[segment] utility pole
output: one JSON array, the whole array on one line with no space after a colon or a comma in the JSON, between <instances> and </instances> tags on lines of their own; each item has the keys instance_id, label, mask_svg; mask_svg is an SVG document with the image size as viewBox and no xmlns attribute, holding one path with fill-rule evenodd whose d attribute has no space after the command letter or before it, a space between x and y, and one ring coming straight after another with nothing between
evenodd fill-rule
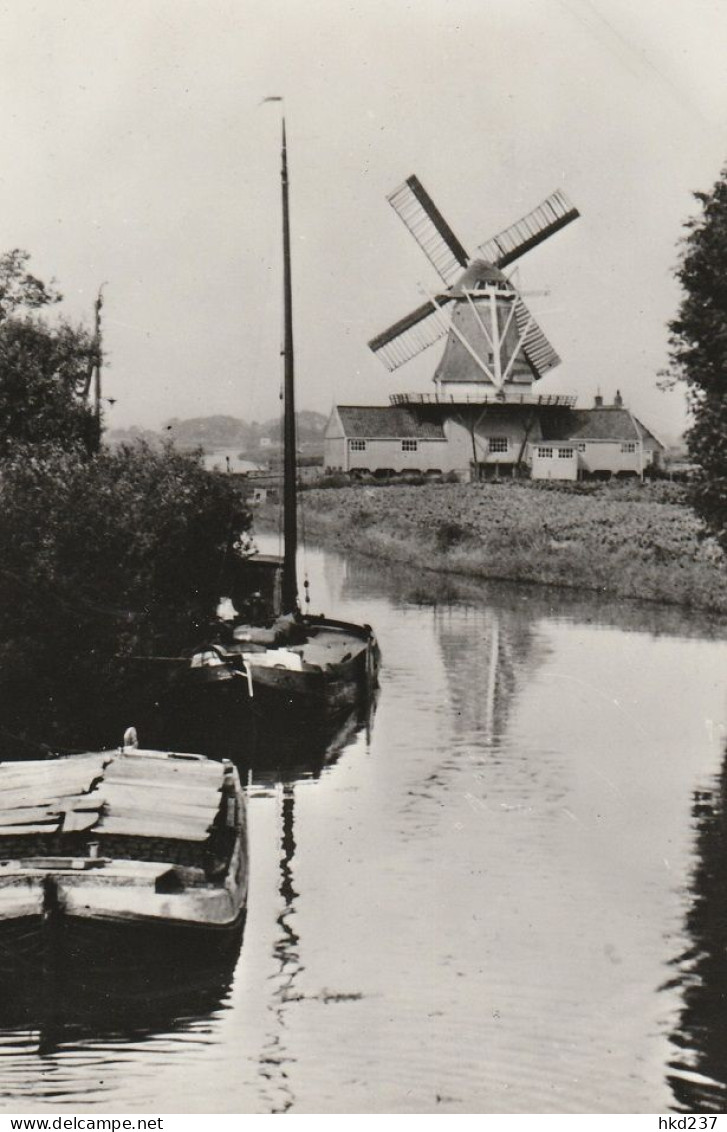
<instances>
[{"instance_id":1,"label":"utility pole","mask_svg":"<svg viewBox=\"0 0 727 1132\"><path fill-rule=\"evenodd\" d=\"M99 452L101 444L101 386L102 346L101 312L103 305L103 283L99 288L95 304L94 333L94 352L93 373L94 387L95 451Z\"/></svg>"}]
</instances>

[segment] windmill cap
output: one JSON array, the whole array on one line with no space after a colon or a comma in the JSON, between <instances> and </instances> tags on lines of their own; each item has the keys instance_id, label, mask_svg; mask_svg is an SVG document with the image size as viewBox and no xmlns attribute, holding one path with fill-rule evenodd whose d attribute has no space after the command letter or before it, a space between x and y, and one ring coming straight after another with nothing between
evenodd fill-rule
<instances>
[{"instance_id":1,"label":"windmill cap","mask_svg":"<svg viewBox=\"0 0 727 1132\"><path fill-rule=\"evenodd\" d=\"M482 259L477 259L471 263L459 278L452 289L453 295L461 295L466 291L476 289L478 284L504 284L511 290L511 286L503 272L493 265Z\"/></svg>"}]
</instances>

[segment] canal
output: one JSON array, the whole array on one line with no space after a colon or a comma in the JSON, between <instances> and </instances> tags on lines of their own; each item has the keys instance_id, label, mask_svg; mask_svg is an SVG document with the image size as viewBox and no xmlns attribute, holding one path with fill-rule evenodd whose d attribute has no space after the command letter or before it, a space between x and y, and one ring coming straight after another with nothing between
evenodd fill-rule
<instances>
[{"instance_id":1,"label":"canal","mask_svg":"<svg viewBox=\"0 0 727 1132\"><path fill-rule=\"evenodd\" d=\"M170 970L168 984L86 985L40 1012L17 999L0 1000L0 1094L4 1111L74 1110L116 1112L595 1112L724 1111L727 1100L727 792L725 716L726 635L682 612L521 587L464 584L329 553L308 552L313 609L374 623L384 651L380 693L370 712L319 735L298 735L264 744L239 736L239 762L248 784L252 874L248 917L240 956L187 982Z\"/></svg>"}]
</instances>

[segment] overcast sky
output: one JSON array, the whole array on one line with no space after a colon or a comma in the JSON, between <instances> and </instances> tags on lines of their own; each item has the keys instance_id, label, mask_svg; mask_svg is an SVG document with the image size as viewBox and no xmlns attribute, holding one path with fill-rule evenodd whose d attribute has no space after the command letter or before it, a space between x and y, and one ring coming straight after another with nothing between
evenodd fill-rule
<instances>
[{"instance_id":1,"label":"overcast sky","mask_svg":"<svg viewBox=\"0 0 727 1132\"><path fill-rule=\"evenodd\" d=\"M290 147L295 321L299 406L327 412L333 403L385 403L391 391L428 389L440 346L390 376L367 349L367 340L421 301L421 289L436 285L434 272L384 198L414 171L469 250L520 217L558 186L566 190L582 217L521 260L521 289L550 292L527 300L564 362L541 382L542 391L576 392L585 406L599 387L609 400L618 386L633 409L658 433L674 434L683 424L684 396L657 392L656 375L666 362L666 321L675 313L679 292L673 276L681 225L695 208L690 192L710 189L727 157L727 5L721 0L166 0L18 0L0 4L3 162L0 167L0 248L28 248L36 273L59 280L69 316L90 320L95 291L105 281L105 393L118 399L107 423L157 427L167 418L221 413L261 420L279 411L281 302L278 105L259 105L264 96L285 95Z\"/></svg>"}]
</instances>

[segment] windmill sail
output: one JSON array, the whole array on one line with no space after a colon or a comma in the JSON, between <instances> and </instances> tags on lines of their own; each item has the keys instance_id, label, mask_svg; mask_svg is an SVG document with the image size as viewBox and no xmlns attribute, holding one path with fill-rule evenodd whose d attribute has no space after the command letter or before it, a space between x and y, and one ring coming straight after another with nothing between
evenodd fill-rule
<instances>
[{"instance_id":1,"label":"windmill sail","mask_svg":"<svg viewBox=\"0 0 727 1132\"><path fill-rule=\"evenodd\" d=\"M502 269L578 217L579 213L562 191L558 190L547 198L534 210L499 234L478 247L477 252L487 262Z\"/></svg>"},{"instance_id":2,"label":"windmill sail","mask_svg":"<svg viewBox=\"0 0 727 1132\"><path fill-rule=\"evenodd\" d=\"M537 379L560 363L560 359L520 297L502 273L505 267L579 216L579 212L562 191L558 189L526 216L479 247L477 257L473 262L417 178L413 174L387 198L447 286L446 292L436 296L371 340L368 345L390 372L406 363L451 331L450 345L457 341L454 353L474 355L475 351L459 323L466 321L462 313L465 302L471 309L471 321L484 330L483 317L474 304L493 288L506 287L516 294L514 318L506 316L504 329L510 328L511 349L507 359L502 359L503 341L499 332L488 337L488 359L474 358L487 380L496 381L521 381L531 373ZM448 319L441 307L455 302L455 317ZM504 299L500 293L490 298L502 307Z\"/></svg>"},{"instance_id":3,"label":"windmill sail","mask_svg":"<svg viewBox=\"0 0 727 1132\"><path fill-rule=\"evenodd\" d=\"M451 301L452 296L445 294L437 297L437 301L428 301L377 336L368 343L370 349L383 363L390 372L407 362L444 336L449 330L449 321L441 308Z\"/></svg>"},{"instance_id":4,"label":"windmill sail","mask_svg":"<svg viewBox=\"0 0 727 1132\"><path fill-rule=\"evenodd\" d=\"M388 200L445 283L451 285L469 261L469 256L415 175L412 175L398 188L388 195Z\"/></svg>"},{"instance_id":5,"label":"windmill sail","mask_svg":"<svg viewBox=\"0 0 727 1132\"><path fill-rule=\"evenodd\" d=\"M537 380L551 369L560 364L560 358L533 317L520 296L516 298L515 319L519 334L523 338L523 350Z\"/></svg>"}]
</instances>

